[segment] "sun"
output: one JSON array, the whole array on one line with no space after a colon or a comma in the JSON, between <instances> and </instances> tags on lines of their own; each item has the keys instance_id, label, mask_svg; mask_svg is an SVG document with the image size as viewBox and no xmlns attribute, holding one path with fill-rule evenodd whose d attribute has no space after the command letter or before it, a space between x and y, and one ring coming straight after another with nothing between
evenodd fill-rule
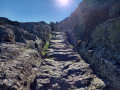
<instances>
[{"instance_id":1,"label":"sun","mask_svg":"<svg viewBox=\"0 0 120 90\"><path fill-rule=\"evenodd\" d=\"M69 0L58 0L58 3L62 6L67 6L69 4Z\"/></svg>"},{"instance_id":2,"label":"sun","mask_svg":"<svg viewBox=\"0 0 120 90\"><path fill-rule=\"evenodd\" d=\"M74 0L52 0L55 2L55 6L59 7L60 8L68 8L72 5L74 4Z\"/></svg>"},{"instance_id":3,"label":"sun","mask_svg":"<svg viewBox=\"0 0 120 90\"><path fill-rule=\"evenodd\" d=\"M56 0L58 6L63 7L70 5L69 4L69 0Z\"/></svg>"}]
</instances>

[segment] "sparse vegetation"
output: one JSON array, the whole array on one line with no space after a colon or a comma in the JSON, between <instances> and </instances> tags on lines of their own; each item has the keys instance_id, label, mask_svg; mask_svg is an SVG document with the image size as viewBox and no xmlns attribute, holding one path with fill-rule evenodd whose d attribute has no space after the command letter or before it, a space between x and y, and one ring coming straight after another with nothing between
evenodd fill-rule
<instances>
[{"instance_id":1,"label":"sparse vegetation","mask_svg":"<svg viewBox=\"0 0 120 90\"><path fill-rule=\"evenodd\" d=\"M74 49L74 46L73 46L69 44L70 48L73 49Z\"/></svg>"},{"instance_id":2,"label":"sparse vegetation","mask_svg":"<svg viewBox=\"0 0 120 90\"><path fill-rule=\"evenodd\" d=\"M110 48L112 46L113 47L117 47L115 46L120 44L120 34L119 36L120 30L119 31L120 26L120 22L119 24L120 20L119 19L117 20L112 20L111 22L107 22L103 24L98 25L94 32L93 32L92 36L93 40L92 45L94 46L95 45L99 45L100 43L108 46L109 44ZM110 25L106 27L107 24L108 24Z\"/></svg>"},{"instance_id":3,"label":"sparse vegetation","mask_svg":"<svg viewBox=\"0 0 120 90\"><path fill-rule=\"evenodd\" d=\"M47 50L49 46L49 42L47 41L41 53L42 53L42 56L45 56L46 52L46 50Z\"/></svg>"}]
</instances>

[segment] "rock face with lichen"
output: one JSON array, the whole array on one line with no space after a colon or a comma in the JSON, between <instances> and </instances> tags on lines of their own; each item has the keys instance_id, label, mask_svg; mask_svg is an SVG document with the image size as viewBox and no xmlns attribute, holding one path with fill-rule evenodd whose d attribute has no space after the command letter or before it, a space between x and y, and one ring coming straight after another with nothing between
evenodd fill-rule
<instances>
[{"instance_id":1,"label":"rock face with lichen","mask_svg":"<svg viewBox=\"0 0 120 90\"><path fill-rule=\"evenodd\" d=\"M29 90L31 82L33 82L34 79L38 70L37 68L40 66L42 58L41 57L41 52L42 48L45 43L49 38L50 31L50 26L44 22L40 22L34 23L33 22L29 23L22 23L11 21L5 18L0 18L0 90Z\"/></svg>"},{"instance_id":2,"label":"rock face with lichen","mask_svg":"<svg viewBox=\"0 0 120 90\"><path fill-rule=\"evenodd\" d=\"M71 16L60 22L58 26L59 31L63 30L67 34L69 42L73 45L75 46L79 53L91 66L95 72L99 75L104 78L109 89L115 90L119 90L120 88L120 84L119 86L120 80L120 55L120 34L120 0L83 0L79 5L77 9L71 14Z\"/></svg>"}]
</instances>

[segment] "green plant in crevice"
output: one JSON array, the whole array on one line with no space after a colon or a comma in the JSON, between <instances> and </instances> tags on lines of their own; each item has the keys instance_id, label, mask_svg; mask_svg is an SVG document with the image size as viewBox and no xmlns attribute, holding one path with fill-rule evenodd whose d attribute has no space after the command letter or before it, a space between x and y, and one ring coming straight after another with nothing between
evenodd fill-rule
<instances>
[{"instance_id":1,"label":"green plant in crevice","mask_svg":"<svg viewBox=\"0 0 120 90\"><path fill-rule=\"evenodd\" d=\"M69 44L70 48L73 49L74 49L74 46L73 46Z\"/></svg>"},{"instance_id":2,"label":"green plant in crevice","mask_svg":"<svg viewBox=\"0 0 120 90\"><path fill-rule=\"evenodd\" d=\"M47 50L49 46L49 42L47 41L41 53L42 53L42 56L45 56L46 52L46 50Z\"/></svg>"}]
</instances>

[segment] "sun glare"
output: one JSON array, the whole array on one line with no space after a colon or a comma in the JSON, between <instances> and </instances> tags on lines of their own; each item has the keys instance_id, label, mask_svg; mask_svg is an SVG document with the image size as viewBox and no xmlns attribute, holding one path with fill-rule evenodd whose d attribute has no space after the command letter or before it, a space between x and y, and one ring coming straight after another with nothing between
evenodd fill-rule
<instances>
[{"instance_id":1,"label":"sun glare","mask_svg":"<svg viewBox=\"0 0 120 90\"><path fill-rule=\"evenodd\" d=\"M55 1L57 6L60 7L66 7L70 5L71 1L72 0L53 0Z\"/></svg>"},{"instance_id":2,"label":"sun glare","mask_svg":"<svg viewBox=\"0 0 120 90\"><path fill-rule=\"evenodd\" d=\"M69 4L69 0L58 0L58 3L62 6L67 6Z\"/></svg>"}]
</instances>

